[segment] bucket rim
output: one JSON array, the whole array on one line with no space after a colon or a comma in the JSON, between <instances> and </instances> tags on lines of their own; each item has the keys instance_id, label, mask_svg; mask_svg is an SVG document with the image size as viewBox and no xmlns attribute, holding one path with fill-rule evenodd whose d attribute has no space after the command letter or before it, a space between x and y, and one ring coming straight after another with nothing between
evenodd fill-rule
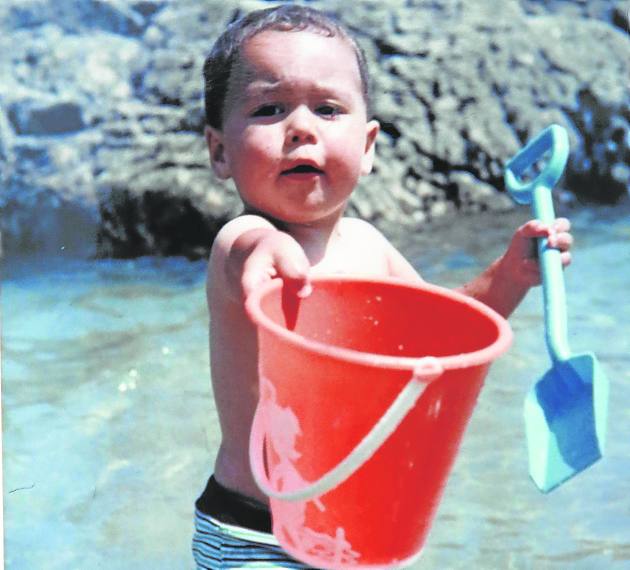
<instances>
[{"instance_id":1,"label":"bucket rim","mask_svg":"<svg viewBox=\"0 0 630 570\"><path fill-rule=\"evenodd\" d=\"M321 355L362 365L386 369L405 370L413 370L422 365L427 358L435 358L445 370L453 370L488 364L507 351L512 342L513 336L512 330L507 320L485 304L462 293L440 286L424 282L412 283L398 278L388 277L377 278L346 274L342 276L314 276L309 280L314 287L319 283L336 282L358 282L390 285L429 292L466 305L482 314L497 326L497 339L486 347L472 352L436 357L429 355L414 357L397 356L359 351L354 349L333 345L307 338L276 323L261 310L260 303L265 296L283 287L283 279L276 278L264 284L251 293L245 303L246 312L256 326L261 326L278 335L291 344Z\"/></svg>"}]
</instances>

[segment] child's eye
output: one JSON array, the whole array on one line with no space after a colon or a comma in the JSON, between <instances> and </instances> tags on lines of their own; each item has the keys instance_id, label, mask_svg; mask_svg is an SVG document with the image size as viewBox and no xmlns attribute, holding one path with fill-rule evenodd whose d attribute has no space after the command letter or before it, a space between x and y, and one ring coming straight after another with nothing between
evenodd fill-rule
<instances>
[{"instance_id":1,"label":"child's eye","mask_svg":"<svg viewBox=\"0 0 630 570\"><path fill-rule=\"evenodd\" d=\"M256 109L252 114L253 117L270 117L275 116L282 113L283 109L280 105L272 104L266 104Z\"/></svg>"},{"instance_id":2,"label":"child's eye","mask_svg":"<svg viewBox=\"0 0 630 570\"><path fill-rule=\"evenodd\" d=\"M335 117L340 114L340 109L333 105L328 104L324 104L317 107L317 112L321 115L328 117Z\"/></svg>"}]
</instances>

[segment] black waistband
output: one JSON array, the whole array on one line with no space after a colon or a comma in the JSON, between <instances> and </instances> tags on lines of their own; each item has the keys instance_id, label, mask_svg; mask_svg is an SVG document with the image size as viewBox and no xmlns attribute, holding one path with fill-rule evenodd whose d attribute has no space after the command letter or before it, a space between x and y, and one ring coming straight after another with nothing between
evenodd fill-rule
<instances>
[{"instance_id":1,"label":"black waistband","mask_svg":"<svg viewBox=\"0 0 630 570\"><path fill-rule=\"evenodd\" d=\"M215 478L211 475L204 491L195 503L196 508L203 513L225 523L235 525L262 532L271 533L272 529L270 511L264 504L226 488L217 482Z\"/></svg>"}]
</instances>

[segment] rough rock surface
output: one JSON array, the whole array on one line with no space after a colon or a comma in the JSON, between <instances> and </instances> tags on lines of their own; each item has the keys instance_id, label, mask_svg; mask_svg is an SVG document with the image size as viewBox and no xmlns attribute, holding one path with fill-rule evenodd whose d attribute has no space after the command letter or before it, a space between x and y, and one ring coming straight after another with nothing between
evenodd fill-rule
<instances>
[{"instance_id":1,"label":"rough rock surface","mask_svg":"<svg viewBox=\"0 0 630 570\"><path fill-rule=\"evenodd\" d=\"M0 173L3 241L6 251L67 248L108 256L159 254L205 255L218 228L239 211L240 203L231 185L218 182L211 174L201 132L203 126L201 69L206 52L225 25L244 11L272 3L251 1L195 0L5 0L0 11L0 125ZM552 121L565 125L571 133L572 155L564 184L581 199L613 202L628 192L630 176L630 46L623 2L582 0L477 2L458 0L365 0L354 4L339 0L313 0L310 5L333 12L357 33L369 57L374 85L375 115L382 124L374 173L361 182L349 209L384 228L420 228L436 218L463 212L509 209L511 203L502 191L502 164L531 136Z\"/></svg>"}]
</instances>

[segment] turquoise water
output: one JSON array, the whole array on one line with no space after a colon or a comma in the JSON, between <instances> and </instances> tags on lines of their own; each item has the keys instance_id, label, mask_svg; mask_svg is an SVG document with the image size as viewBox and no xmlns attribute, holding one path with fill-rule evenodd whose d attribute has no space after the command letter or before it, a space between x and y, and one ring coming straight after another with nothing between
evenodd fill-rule
<instances>
[{"instance_id":1,"label":"turquoise water","mask_svg":"<svg viewBox=\"0 0 630 570\"><path fill-rule=\"evenodd\" d=\"M210 472L219 432L209 387L206 314L203 285L205 265L180 259L143 259L132 261L85 261L60 257L5 259L2 270L3 379L5 556L7 569L190 569L191 506ZM532 291L510 321L517 336L510 352L492 367L451 476L419 568L555 569L630 568L630 303L630 206L571 211L576 239L574 264L566 274L569 303L569 331L573 351L595 351L611 382L608 449L605 459L547 496L539 493L529 479L521 411L523 397L532 383L550 367L542 339L540 291ZM404 240L400 247L429 280L448 287L463 282L501 252L514 227L528 217L526 211L504 217L484 216L459 220L456 224Z\"/></svg>"}]
</instances>

